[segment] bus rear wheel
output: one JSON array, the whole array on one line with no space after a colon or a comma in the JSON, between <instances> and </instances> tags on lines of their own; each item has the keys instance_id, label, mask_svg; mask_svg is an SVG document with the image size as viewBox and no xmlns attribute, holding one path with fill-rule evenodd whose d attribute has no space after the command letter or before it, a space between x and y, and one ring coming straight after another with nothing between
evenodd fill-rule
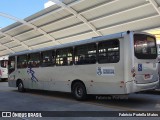
<instances>
[{"instance_id":1,"label":"bus rear wheel","mask_svg":"<svg viewBox=\"0 0 160 120\"><path fill-rule=\"evenodd\" d=\"M72 91L72 93L75 98L75 99L80 100L85 100L87 98L87 94L85 85L81 82L78 82L74 83Z\"/></svg>"},{"instance_id":2,"label":"bus rear wheel","mask_svg":"<svg viewBox=\"0 0 160 120\"><path fill-rule=\"evenodd\" d=\"M24 86L22 81L18 82L18 91L20 92L24 92L25 90Z\"/></svg>"}]
</instances>

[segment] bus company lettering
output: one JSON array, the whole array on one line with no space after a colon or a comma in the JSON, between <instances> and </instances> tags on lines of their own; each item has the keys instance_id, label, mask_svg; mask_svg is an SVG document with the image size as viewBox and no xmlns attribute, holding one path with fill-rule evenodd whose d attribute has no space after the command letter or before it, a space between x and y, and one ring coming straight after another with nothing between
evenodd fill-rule
<instances>
[{"instance_id":1,"label":"bus company lettering","mask_svg":"<svg viewBox=\"0 0 160 120\"><path fill-rule=\"evenodd\" d=\"M115 75L115 71L114 67L98 67L97 70L97 75L101 76L106 75Z\"/></svg>"},{"instance_id":2,"label":"bus company lettering","mask_svg":"<svg viewBox=\"0 0 160 120\"><path fill-rule=\"evenodd\" d=\"M29 117L42 117L42 114L40 113L20 113L14 112L10 115L13 115L10 117L18 117L22 118Z\"/></svg>"},{"instance_id":3,"label":"bus company lettering","mask_svg":"<svg viewBox=\"0 0 160 120\"><path fill-rule=\"evenodd\" d=\"M146 112L142 113L144 112L137 113L139 112L135 113L135 112L130 113L129 112L125 113L119 113L119 116L124 117L158 117L160 115L157 113L155 113L151 112L153 113Z\"/></svg>"}]
</instances>

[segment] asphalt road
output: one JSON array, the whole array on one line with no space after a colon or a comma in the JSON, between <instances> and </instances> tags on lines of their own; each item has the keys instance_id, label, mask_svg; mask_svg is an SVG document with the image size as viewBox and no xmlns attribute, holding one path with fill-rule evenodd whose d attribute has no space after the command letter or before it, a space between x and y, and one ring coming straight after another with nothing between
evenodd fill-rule
<instances>
[{"instance_id":1,"label":"asphalt road","mask_svg":"<svg viewBox=\"0 0 160 120\"><path fill-rule=\"evenodd\" d=\"M77 101L70 95L72 94L55 92L41 91L32 91L30 90L24 93L19 93L16 88L12 88L8 87L8 83L6 82L0 82L0 111L121 111L119 112L128 111L160 111L160 91L153 91L134 94L131 94L127 96L113 96L115 97L109 96L98 96L90 97L89 100L85 101ZM47 118L0 118L0 120L31 120L53 120L53 118ZM81 117L83 118L79 117L75 120L84 119L97 120L106 120L106 118L96 117L86 117L88 118ZM145 120L152 119L159 120L160 118L155 117L153 118L140 117L140 119ZM135 119L132 117L126 117L124 118L129 120ZM60 119L67 119L64 117L57 117ZM109 118L113 120L118 118L112 117ZM69 119L76 119L74 118L76 117L70 118L66 117ZM120 119L124 120L123 116ZM55 117L54 117L55 120L57 118Z\"/></svg>"}]
</instances>

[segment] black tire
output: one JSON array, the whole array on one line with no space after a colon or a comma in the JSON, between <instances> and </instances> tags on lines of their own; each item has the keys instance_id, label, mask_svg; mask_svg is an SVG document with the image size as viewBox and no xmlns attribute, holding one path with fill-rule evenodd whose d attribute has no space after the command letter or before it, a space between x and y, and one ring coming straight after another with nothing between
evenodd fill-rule
<instances>
[{"instance_id":1,"label":"black tire","mask_svg":"<svg viewBox=\"0 0 160 120\"><path fill-rule=\"evenodd\" d=\"M20 92L24 92L25 90L24 86L22 81L20 81L19 83L18 81L18 87L17 85L18 88L19 93Z\"/></svg>"},{"instance_id":2,"label":"black tire","mask_svg":"<svg viewBox=\"0 0 160 120\"><path fill-rule=\"evenodd\" d=\"M85 100L87 98L87 94L85 85L81 82L77 82L73 84L72 93L76 100Z\"/></svg>"}]
</instances>

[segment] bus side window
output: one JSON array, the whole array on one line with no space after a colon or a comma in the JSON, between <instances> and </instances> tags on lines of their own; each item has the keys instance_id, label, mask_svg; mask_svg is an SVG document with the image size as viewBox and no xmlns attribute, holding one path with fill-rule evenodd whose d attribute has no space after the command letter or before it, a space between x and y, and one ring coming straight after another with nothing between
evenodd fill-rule
<instances>
[{"instance_id":1,"label":"bus side window","mask_svg":"<svg viewBox=\"0 0 160 120\"><path fill-rule=\"evenodd\" d=\"M15 69L15 57L9 57L8 66L8 70L9 74L13 72Z\"/></svg>"},{"instance_id":2,"label":"bus side window","mask_svg":"<svg viewBox=\"0 0 160 120\"><path fill-rule=\"evenodd\" d=\"M76 46L75 49L75 63L76 65L91 64L95 64L96 62L96 55L97 51L96 48L97 50L96 43L91 43L91 44Z\"/></svg>"},{"instance_id":3,"label":"bus side window","mask_svg":"<svg viewBox=\"0 0 160 120\"><path fill-rule=\"evenodd\" d=\"M71 47L67 48L61 49L56 50L56 65L59 66L68 66L73 64L73 48Z\"/></svg>"},{"instance_id":4,"label":"bus side window","mask_svg":"<svg viewBox=\"0 0 160 120\"><path fill-rule=\"evenodd\" d=\"M41 62L40 63L41 59L40 53L32 53L28 55L28 67L34 67L32 68L39 67Z\"/></svg>"},{"instance_id":5,"label":"bus side window","mask_svg":"<svg viewBox=\"0 0 160 120\"><path fill-rule=\"evenodd\" d=\"M113 40L112 40L101 42L99 42L98 47L98 63L115 63L119 62L120 56L119 44L119 40L117 39Z\"/></svg>"},{"instance_id":6,"label":"bus side window","mask_svg":"<svg viewBox=\"0 0 160 120\"><path fill-rule=\"evenodd\" d=\"M17 56L17 68L27 68L27 55L19 55L21 56Z\"/></svg>"},{"instance_id":7,"label":"bus side window","mask_svg":"<svg viewBox=\"0 0 160 120\"><path fill-rule=\"evenodd\" d=\"M41 53L42 58L42 62L41 66L44 67L52 66L55 65L55 52L53 51L45 51Z\"/></svg>"}]
</instances>

